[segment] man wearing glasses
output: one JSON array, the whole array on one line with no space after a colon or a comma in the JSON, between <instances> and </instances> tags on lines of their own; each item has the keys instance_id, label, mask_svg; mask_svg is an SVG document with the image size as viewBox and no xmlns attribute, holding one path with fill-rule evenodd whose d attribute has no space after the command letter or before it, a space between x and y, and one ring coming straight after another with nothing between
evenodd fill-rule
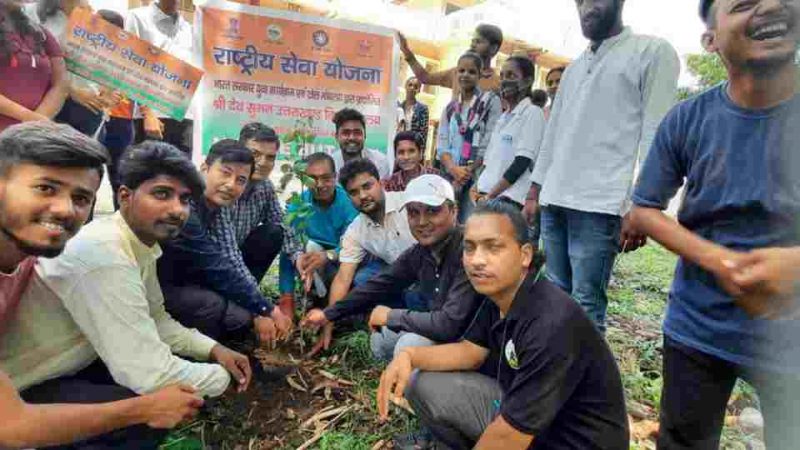
<instances>
[{"instance_id":1,"label":"man wearing glasses","mask_svg":"<svg viewBox=\"0 0 800 450\"><path fill-rule=\"evenodd\" d=\"M307 290L311 290L320 298L325 298L327 291L339 267L338 260L341 239L350 224L359 213L353 205L344 189L337 184L334 159L326 153L320 152L312 154L305 158L306 168L306 175L314 181L313 188L302 193L303 204L308 206L311 212L304 220L305 232L308 238L306 252L299 260L300 275L305 283ZM280 289L282 293L294 293L294 284L298 272L285 252L281 255L280 268ZM292 228L298 227L301 221L295 217L302 207L291 203L287 208L287 214L291 219L290 223Z\"/></svg>"}]
</instances>

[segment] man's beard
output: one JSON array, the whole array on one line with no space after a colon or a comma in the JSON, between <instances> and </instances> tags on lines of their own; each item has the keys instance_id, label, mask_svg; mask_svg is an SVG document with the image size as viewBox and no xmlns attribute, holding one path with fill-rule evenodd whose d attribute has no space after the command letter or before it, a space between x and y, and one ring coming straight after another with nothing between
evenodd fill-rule
<instances>
[{"instance_id":1,"label":"man's beard","mask_svg":"<svg viewBox=\"0 0 800 450\"><path fill-rule=\"evenodd\" d=\"M53 258L61 254L64 250L64 246L58 247L45 247L36 245L21 239L16 236L4 227L0 225L0 232L12 243L16 246L19 251L27 255L48 258Z\"/></svg>"},{"instance_id":2,"label":"man's beard","mask_svg":"<svg viewBox=\"0 0 800 450\"><path fill-rule=\"evenodd\" d=\"M798 49L795 49L795 52L791 54L781 55L775 56L770 58L756 59L746 61L746 64L749 70L759 78L769 78L788 65L794 65L796 70L800 70L798 67Z\"/></svg>"},{"instance_id":3,"label":"man's beard","mask_svg":"<svg viewBox=\"0 0 800 450\"><path fill-rule=\"evenodd\" d=\"M363 145L352 143L347 143L341 147L341 151L342 149L343 154L350 156L360 155L363 150Z\"/></svg>"}]
</instances>

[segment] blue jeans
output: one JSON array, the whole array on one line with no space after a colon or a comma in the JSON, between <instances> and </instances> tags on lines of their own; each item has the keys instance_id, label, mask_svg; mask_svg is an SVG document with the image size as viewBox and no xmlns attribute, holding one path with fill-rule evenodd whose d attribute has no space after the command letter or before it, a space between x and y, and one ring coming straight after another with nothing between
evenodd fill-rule
<instances>
[{"instance_id":1,"label":"blue jeans","mask_svg":"<svg viewBox=\"0 0 800 450\"><path fill-rule=\"evenodd\" d=\"M612 215L579 211L555 206L546 206L542 208L541 229L545 252L547 275L549 279L569 294L580 304L601 331L605 332L605 319L608 300L606 291L615 259L619 249L619 237L621 229L621 217Z\"/></svg>"},{"instance_id":2,"label":"blue jeans","mask_svg":"<svg viewBox=\"0 0 800 450\"><path fill-rule=\"evenodd\" d=\"M383 361L390 361L400 353L404 348L413 347L423 347L436 345L436 342L417 334L403 331L399 332L395 332L384 326L378 331L371 333L370 340L370 345L372 352L374 358Z\"/></svg>"},{"instance_id":3,"label":"blue jeans","mask_svg":"<svg viewBox=\"0 0 800 450\"><path fill-rule=\"evenodd\" d=\"M428 311L429 307L427 297L412 287L404 292L398 297L389 297L382 299L381 304L394 309L407 309L415 311ZM363 285L368 280L389 266L383 261L377 258L372 258L363 261L356 274L353 281L353 288Z\"/></svg>"},{"instance_id":4,"label":"blue jeans","mask_svg":"<svg viewBox=\"0 0 800 450\"><path fill-rule=\"evenodd\" d=\"M393 308L398 308L409 309L417 311L428 311L428 303L427 298L417 291L412 290L404 292L401 297L387 298L380 303ZM361 262L354 277L352 285L353 288L361 286L388 266L385 262L377 258L372 257L369 257ZM296 273L291 261L285 254L281 254L280 260L279 283L279 287L281 294L294 292ZM335 275L335 271L324 278L332 280ZM329 267L335 270L339 265Z\"/></svg>"}]
</instances>

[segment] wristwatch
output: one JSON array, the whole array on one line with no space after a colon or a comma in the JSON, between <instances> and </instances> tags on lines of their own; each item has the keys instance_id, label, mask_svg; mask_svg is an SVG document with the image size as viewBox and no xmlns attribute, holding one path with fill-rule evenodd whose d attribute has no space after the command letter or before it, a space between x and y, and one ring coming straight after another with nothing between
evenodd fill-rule
<instances>
[{"instance_id":1,"label":"wristwatch","mask_svg":"<svg viewBox=\"0 0 800 450\"><path fill-rule=\"evenodd\" d=\"M336 261L338 258L337 252L335 250L331 249L332 250L328 250L325 252L327 257L329 261Z\"/></svg>"}]
</instances>

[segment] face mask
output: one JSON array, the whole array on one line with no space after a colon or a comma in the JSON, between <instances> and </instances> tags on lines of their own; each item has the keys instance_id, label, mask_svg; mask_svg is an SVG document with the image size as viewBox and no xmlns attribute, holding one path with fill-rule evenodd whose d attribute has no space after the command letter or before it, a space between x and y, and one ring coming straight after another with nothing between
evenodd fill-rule
<instances>
[{"instance_id":1,"label":"face mask","mask_svg":"<svg viewBox=\"0 0 800 450\"><path fill-rule=\"evenodd\" d=\"M500 91L503 97L508 98L517 98L521 95L519 94L526 88L522 81L505 80L500 82Z\"/></svg>"}]
</instances>

